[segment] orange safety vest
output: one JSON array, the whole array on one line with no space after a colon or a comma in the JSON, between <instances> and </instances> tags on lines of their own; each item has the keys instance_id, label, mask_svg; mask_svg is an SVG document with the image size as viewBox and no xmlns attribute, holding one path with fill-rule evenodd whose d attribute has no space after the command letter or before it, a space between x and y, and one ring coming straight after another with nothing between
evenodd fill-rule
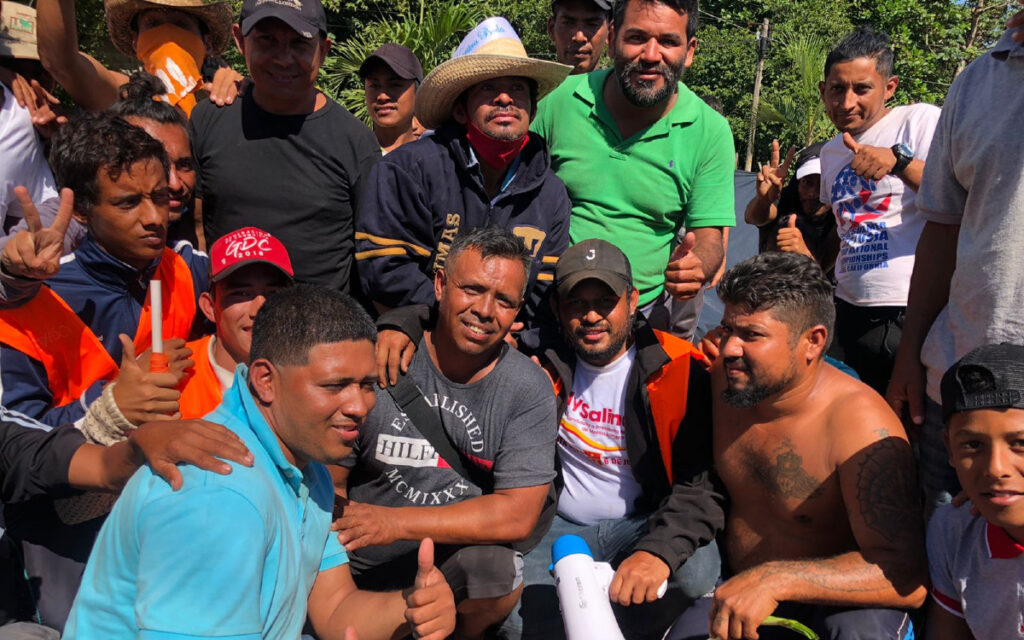
<instances>
[{"instance_id":1,"label":"orange safety vest","mask_svg":"<svg viewBox=\"0 0 1024 640\"><path fill-rule=\"evenodd\" d=\"M660 345L671 360L649 377L646 383L650 408L661 455L670 484L674 481L672 446L680 425L686 413L690 367L692 359L708 365L707 357L687 341L662 331L653 330ZM553 380L554 391L559 396L565 385L560 377Z\"/></svg>"},{"instance_id":2,"label":"orange safety vest","mask_svg":"<svg viewBox=\"0 0 1024 640\"><path fill-rule=\"evenodd\" d=\"M21 307L0 311L0 342L9 346L40 362L44 367L55 407L65 405L78 399L95 381L115 379L120 369L94 332L86 325L63 299L48 286L44 285L33 299ZM194 284L188 263L172 250L165 248L154 278L163 281L163 338L188 338L196 311ZM138 353L150 348L152 336L150 301L148 295L140 315L139 325L133 342Z\"/></svg>"},{"instance_id":3,"label":"orange safety vest","mask_svg":"<svg viewBox=\"0 0 1024 640\"><path fill-rule=\"evenodd\" d=\"M180 411L183 419L201 418L211 412L220 404L222 397L222 390L220 381L217 376L209 357L209 345L212 336L206 336L186 344L192 351L192 358L195 363L194 367L188 370L179 401Z\"/></svg>"}]
</instances>

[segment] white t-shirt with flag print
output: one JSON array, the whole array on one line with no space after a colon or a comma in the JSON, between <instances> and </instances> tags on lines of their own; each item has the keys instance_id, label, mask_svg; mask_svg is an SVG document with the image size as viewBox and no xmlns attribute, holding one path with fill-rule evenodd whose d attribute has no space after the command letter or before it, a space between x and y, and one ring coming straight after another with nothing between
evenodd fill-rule
<instances>
[{"instance_id":1,"label":"white t-shirt with flag print","mask_svg":"<svg viewBox=\"0 0 1024 640\"><path fill-rule=\"evenodd\" d=\"M853 172L851 165L854 156L839 134L824 145L820 156L821 166L820 198L822 202L829 203L836 217L841 244L835 267L836 295L847 302L860 306L906 306L917 242L924 225L924 219L918 212L915 192L896 176L888 175L877 181L860 177ZM941 110L933 105L919 103L893 108L868 130L854 137L858 144L888 148L901 143L908 146L916 159L925 160Z\"/></svg>"}]
</instances>

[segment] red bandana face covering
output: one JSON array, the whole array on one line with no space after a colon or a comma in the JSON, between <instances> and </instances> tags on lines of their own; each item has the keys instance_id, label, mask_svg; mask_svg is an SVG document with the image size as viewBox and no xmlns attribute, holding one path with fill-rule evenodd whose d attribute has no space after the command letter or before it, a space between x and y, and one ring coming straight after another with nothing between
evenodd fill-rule
<instances>
[{"instance_id":1,"label":"red bandana face covering","mask_svg":"<svg viewBox=\"0 0 1024 640\"><path fill-rule=\"evenodd\" d=\"M467 138L480 159L495 169L503 170L507 168L526 145L529 139L529 133L518 139L512 140L501 140L493 138L477 128L470 122L466 122Z\"/></svg>"}]
</instances>

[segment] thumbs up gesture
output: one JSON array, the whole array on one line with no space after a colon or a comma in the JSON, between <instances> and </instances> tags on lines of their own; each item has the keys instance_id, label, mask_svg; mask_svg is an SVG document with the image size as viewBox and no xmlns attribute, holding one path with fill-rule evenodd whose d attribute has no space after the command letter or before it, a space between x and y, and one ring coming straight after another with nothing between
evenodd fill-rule
<instances>
[{"instance_id":1,"label":"thumbs up gesture","mask_svg":"<svg viewBox=\"0 0 1024 640\"><path fill-rule=\"evenodd\" d=\"M7 244L0 255L0 264L6 274L19 277L44 280L57 273L63 251L64 237L71 221L74 201L73 191L66 188L61 190L59 207L51 227L43 227L38 210L24 186L14 187L14 193L20 204L29 231L19 231Z\"/></svg>"},{"instance_id":2,"label":"thumbs up gesture","mask_svg":"<svg viewBox=\"0 0 1024 640\"><path fill-rule=\"evenodd\" d=\"M779 251L798 253L809 257L813 257L806 245L801 232L796 225L797 215L789 215L786 226L779 229L776 240Z\"/></svg>"},{"instance_id":3,"label":"thumbs up gesture","mask_svg":"<svg viewBox=\"0 0 1024 640\"><path fill-rule=\"evenodd\" d=\"M665 287L669 294L679 300L686 300L694 297L701 289L706 279L702 260L693 250L696 243L696 235L690 231L672 253L665 272Z\"/></svg>"},{"instance_id":4,"label":"thumbs up gesture","mask_svg":"<svg viewBox=\"0 0 1024 640\"><path fill-rule=\"evenodd\" d=\"M891 148L865 145L859 145L848 132L843 132L843 144L855 154L850 167L858 176L872 180L882 180L896 165L897 159Z\"/></svg>"},{"instance_id":5,"label":"thumbs up gesture","mask_svg":"<svg viewBox=\"0 0 1024 640\"><path fill-rule=\"evenodd\" d=\"M181 393L175 389L183 377L183 369L195 365L188 357L192 351L184 346L184 339L164 340L165 352L172 363L171 372L157 373L150 372L150 349L137 358L134 345L126 334L119 335L123 351L120 371L113 389L114 400L124 417L137 426L145 422L180 418L178 401Z\"/></svg>"},{"instance_id":6,"label":"thumbs up gesture","mask_svg":"<svg viewBox=\"0 0 1024 640\"><path fill-rule=\"evenodd\" d=\"M418 569L413 587L404 593L407 607L405 617L409 624L414 637L423 640L443 640L454 632L456 621L456 611L453 593L440 570L434 566L434 544L430 538L425 538L420 545L417 559Z\"/></svg>"}]
</instances>

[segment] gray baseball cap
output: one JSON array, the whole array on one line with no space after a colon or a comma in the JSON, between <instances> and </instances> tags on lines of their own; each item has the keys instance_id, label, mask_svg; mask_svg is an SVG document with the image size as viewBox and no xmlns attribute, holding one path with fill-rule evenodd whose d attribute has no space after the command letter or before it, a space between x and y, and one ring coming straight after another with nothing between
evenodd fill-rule
<instances>
[{"instance_id":1,"label":"gray baseball cap","mask_svg":"<svg viewBox=\"0 0 1024 640\"><path fill-rule=\"evenodd\" d=\"M621 296L632 289L631 266L627 257L618 247L606 241L598 239L588 239L572 246L561 255L556 266L555 279L556 290L560 298L565 298L577 284L588 279L596 279L607 285L612 291Z\"/></svg>"}]
</instances>

